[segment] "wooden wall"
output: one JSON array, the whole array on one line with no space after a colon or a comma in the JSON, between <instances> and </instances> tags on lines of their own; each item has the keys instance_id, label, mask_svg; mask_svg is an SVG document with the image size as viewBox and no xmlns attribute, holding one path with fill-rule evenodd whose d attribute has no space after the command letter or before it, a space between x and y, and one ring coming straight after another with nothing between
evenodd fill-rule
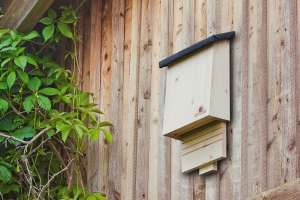
<instances>
[{"instance_id":1,"label":"wooden wall","mask_svg":"<svg viewBox=\"0 0 300 200\"><path fill-rule=\"evenodd\" d=\"M80 44L79 49L80 54L82 87L94 93L97 102L105 113L104 119L111 120L115 125L113 129L114 138L112 145L108 145L102 140L95 144L91 144L88 154L88 185L94 191L106 192L111 200L239 200L291 181L299 177L300 154L300 63L300 3L296 0L92 0L84 7L79 25ZM231 49L232 53L231 78L232 120L228 127L228 159L219 162L219 173L204 177L197 176L197 172L186 174L180 173L180 143L162 136L161 129L164 98L165 69L158 69L158 62L162 58L212 34L235 30L237 34Z\"/></svg>"}]
</instances>

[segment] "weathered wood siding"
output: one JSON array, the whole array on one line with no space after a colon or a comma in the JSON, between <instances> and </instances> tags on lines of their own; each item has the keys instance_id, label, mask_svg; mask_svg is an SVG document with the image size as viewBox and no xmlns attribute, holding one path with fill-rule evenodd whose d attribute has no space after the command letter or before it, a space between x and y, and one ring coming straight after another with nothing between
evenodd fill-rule
<instances>
[{"instance_id":1,"label":"weathered wood siding","mask_svg":"<svg viewBox=\"0 0 300 200\"><path fill-rule=\"evenodd\" d=\"M91 190L106 192L109 196L109 200L235 200L243 199L291 181L299 177L300 154L300 64L300 3L296 0L91 0L84 8L79 26L80 42L79 49L82 66L81 75L83 88L94 92L101 109L106 113L103 119L111 120L115 125L113 129L114 140L111 146L101 140L96 144L91 144L88 154L88 182ZM236 36L231 49L231 79L232 119L228 127L228 159L219 163L219 170L217 174L201 177L195 172L187 175L180 172L180 143L162 136L161 128L164 99L165 69L158 69L158 62L162 58L212 34L235 30Z\"/></svg>"}]
</instances>

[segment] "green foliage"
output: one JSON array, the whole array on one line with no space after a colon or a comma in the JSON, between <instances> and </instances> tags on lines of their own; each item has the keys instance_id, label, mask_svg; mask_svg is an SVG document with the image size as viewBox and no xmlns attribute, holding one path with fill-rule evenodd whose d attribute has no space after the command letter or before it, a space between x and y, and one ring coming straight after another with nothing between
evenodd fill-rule
<instances>
[{"instance_id":1,"label":"green foliage","mask_svg":"<svg viewBox=\"0 0 300 200\"><path fill-rule=\"evenodd\" d=\"M102 112L97 109L97 105L93 101L93 96L89 93L81 90L76 83L76 71L67 69L77 69L76 43L77 43L76 31L77 15L75 10L69 7L63 7L59 16L54 10L49 10L48 15L41 19L39 25L36 30L26 34L7 29L0 29L0 198L21 200L32 199L89 200L105 200L101 194L90 193L84 189L84 167L80 167L85 159L84 155L87 139L97 140L101 133L110 144L113 138L108 128L113 125L107 121L100 122L99 118ZM55 59L61 44L68 42L72 47L65 52L65 62L62 64Z\"/></svg>"}]
</instances>

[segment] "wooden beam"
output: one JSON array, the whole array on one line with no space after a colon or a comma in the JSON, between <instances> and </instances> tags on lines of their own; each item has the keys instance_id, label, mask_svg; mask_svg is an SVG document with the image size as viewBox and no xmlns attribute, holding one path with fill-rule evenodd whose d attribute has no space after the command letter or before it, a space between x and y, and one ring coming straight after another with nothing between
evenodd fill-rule
<instances>
[{"instance_id":1,"label":"wooden beam","mask_svg":"<svg viewBox=\"0 0 300 200\"><path fill-rule=\"evenodd\" d=\"M0 28L6 28L17 29L22 32L25 32L31 30L42 16L48 9L52 4L55 0L12 0L12 1L5 12L4 16L0 19Z\"/></svg>"},{"instance_id":2,"label":"wooden beam","mask_svg":"<svg viewBox=\"0 0 300 200\"><path fill-rule=\"evenodd\" d=\"M254 197L249 198L246 200L283 200L281 199L288 200L295 200L300 199L300 179L297 179L296 181L282 185L276 188L263 192L258 195Z\"/></svg>"}]
</instances>

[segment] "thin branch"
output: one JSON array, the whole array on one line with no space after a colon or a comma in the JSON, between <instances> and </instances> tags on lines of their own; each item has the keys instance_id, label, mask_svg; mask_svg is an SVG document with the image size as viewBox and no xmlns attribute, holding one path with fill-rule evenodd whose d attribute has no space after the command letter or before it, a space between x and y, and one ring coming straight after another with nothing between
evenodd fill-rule
<instances>
[{"instance_id":1,"label":"thin branch","mask_svg":"<svg viewBox=\"0 0 300 200\"><path fill-rule=\"evenodd\" d=\"M23 112L18 111L18 109L11 103L10 105L13 111L18 115L24 119L25 119L25 116L21 113Z\"/></svg>"},{"instance_id":2,"label":"thin branch","mask_svg":"<svg viewBox=\"0 0 300 200\"><path fill-rule=\"evenodd\" d=\"M5 134L6 133L0 132L0 136L8 139L9 140L14 140L21 143L26 144L28 144L28 142L17 138L13 136Z\"/></svg>"},{"instance_id":3,"label":"thin branch","mask_svg":"<svg viewBox=\"0 0 300 200\"><path fill-rule=\"evenodd\" d=\"M36 147L27 155L29 157L39 149L41 148L39 147L42 147L45 143L49 141L49 138L48 138L44 140Z\"/></svg>"},{"instance_id":4,"label":"thin branch","mask_svg":"<svg viewBox=\"0 0 300 200\"><path fill-rule=\"evenodd\" d=\"M24 151L24 155L27 151L29 146L35 141L43 134L47 131L51 129L50 128L46 128L42 130L29 141L27 143L25 146Z\"/></svg>"},{"instance_id":5,"label":"thin branch","mask_svg":"<svg viewBox=\"0 0 300 200\"><path fill-rule=\"evenodd\" d=\"M40 191L37 199L41 199L40 198L42 194L45 190L51 183L55 178L64 172L68 170L74 160L74 159L70 161L66 167L53 175L48 181L41 189Z\"/></svg>"},{"instance_id":6,"label":"thin branch","mask_svg":"<svg viewBox=\"0 0 300 200\"><path fill-rule=\"evenodd\" d=\"M8 139L9 140L13 140L21 143L26 145L25 148L27 151L28 146L32 144L35 141L43 134L47 131L51 129L50 128L46 128L42 130L29 141L25 141L11 135L9 135L3 132L0 132L0 137L3 137Z\"/></svg>"},{"instance_id":7,"label":"thin branch","mask_svg":"<svg viewBox=\"0 0 300 200\"><path fill-rule=\"evenodd\" d=\"M43 134L52 128L46 128L42 130L29 141L28 142L27 146L28 145L29 145L33 143L35 141Z\"/></svg>"}]
</instances>

